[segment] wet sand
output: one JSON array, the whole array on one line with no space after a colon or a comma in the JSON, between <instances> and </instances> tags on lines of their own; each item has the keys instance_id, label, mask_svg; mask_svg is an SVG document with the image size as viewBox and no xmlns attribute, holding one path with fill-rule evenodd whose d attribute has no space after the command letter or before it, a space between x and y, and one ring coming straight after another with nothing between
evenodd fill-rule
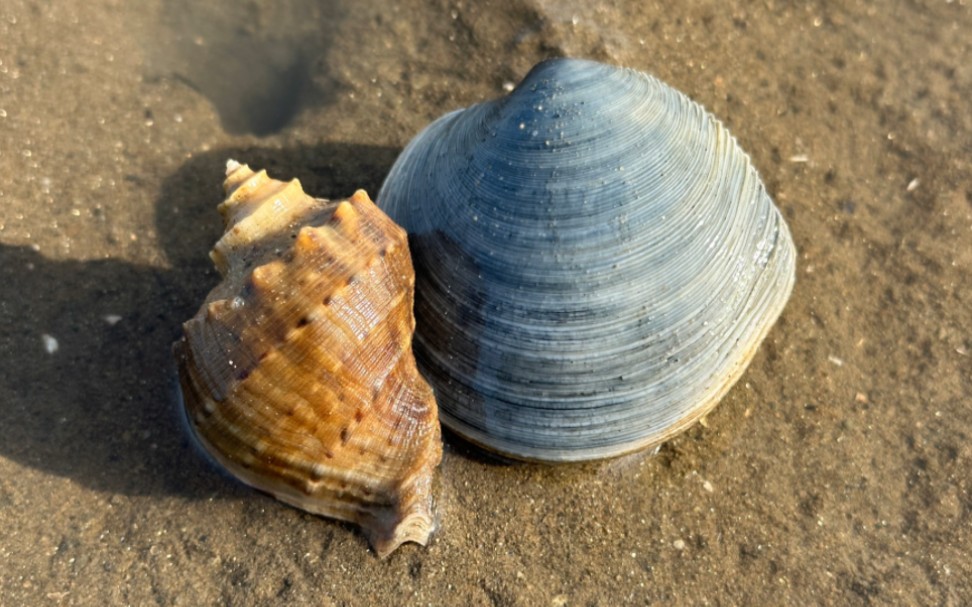
<instances>
[{"instance_id":1,"label":"wet sand","mask_svg":"<svg viewBox=\"0 0 972 607\"><path fill-rule=\"evenodd\" d=\"M0 605L957 605L972 603L972 63L972 11L967 0L865 3L617 2L538 0L501 3L354 1L222 2L203 9L188 1L38 3L10 0L0 6L0 474ZM345 197L361 186L374 194L402 146L427 122L449 110L496 96L545 56L586 57L647 70L688 94L724 121L751 157L791 227L799 252L797 285L787 309L741 380L706 421L664 445L657 455L569 468L500 464L448 436L437 488L440 528L427 548L409 545L380 562L354 527L307 515L245 488L209 464L190 442L178 409L170 345L217 278L206 253L221 229L217 213L223 165L232 156L281 178L298 177L316 196Z\"/></svg>"}]
</instances>

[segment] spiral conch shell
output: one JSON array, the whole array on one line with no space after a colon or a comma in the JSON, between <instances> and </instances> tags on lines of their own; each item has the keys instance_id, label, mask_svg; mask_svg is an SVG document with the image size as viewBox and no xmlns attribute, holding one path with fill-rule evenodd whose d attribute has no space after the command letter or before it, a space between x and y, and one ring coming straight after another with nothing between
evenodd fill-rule
<instances>
[{"instance_id":1,"label":"spiral conch shell","mask_svg":"<svg viewBox=\"0 0 972 607\"><path fill-rule=\"evenodd\" d=\"M184 328L184 337L174 345L189 422L202 446L238 479L300 509L360 525L381 558L407 540L425 545L432 530L431 480L442 454L436 404L431 389L416 369L410 346L415 322L412 313L414 278L405 234L359 190L347 201L332 202L307 196L296 179L285 184L230 160L224 186L228 197L219 208L227 229L210 254L223 279Z\"/></svg>"},{"instance_id":2,"label":"spiral conch shell","mask_svg":"<svg viewBox=\"0 0 972 607\"><path fill-rule=\"evenodd\" d=\"M795 281L795 251L786 223L768 195L749 159L723 125L694 101L647 74L584 60L560 59L539 63L508 96L452 112L436 120L406 146L378 194L378 205L408 231L417 277L415 349L419 364L436 391L444 425L477 444L514 458L555 462L606 458L657 445L701 419L739 378L784 307Z\"/></svg>"}]
</instances>

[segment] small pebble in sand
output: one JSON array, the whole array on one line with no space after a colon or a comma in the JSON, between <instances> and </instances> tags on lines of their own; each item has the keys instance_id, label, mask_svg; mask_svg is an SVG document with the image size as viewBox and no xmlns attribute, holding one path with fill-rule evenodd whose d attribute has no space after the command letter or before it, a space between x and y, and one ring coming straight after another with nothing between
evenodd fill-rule
<instances>
[{"instance_id":1,"label":"small pebble in sand","mask_svg":"<svg viewBox=\"0 0 972 607\"><path fill-rule=\"evenodd\" d=\"M123 318L119 315L115 314L107 314L102 317L105 322L111 326L113 326L119 322Z\"/></svg>"},{"instance_id":2,"label":"small pebble in sand","mask_svg":"<svg viewBox=\"0 0 972 607\"><path fill-rule=\"evenodd\" d=\"M913 178L908 184L906 188L906 192L911 192L915 190L919 185L920 181L916 178Z\"/></svg>"},{"instance_id":3,"label":"small pebble in sand","mask_svg":"<svg viewBox=\"0 0 972 607\"><path fill-rule=\"evenodd\" d=\"M705 481L704 481L702 486L705 491L709 493L713 493L714 492L714 488L711 482L707 480Z\"/></svg>"},{"instance_id":4,"label":"small pebble in sand","mask_svg":"<svg viewBox=\"0 0 972 607\"><path fill-rule=\"evenodd\" d=\"M683 539L678 539L673 542L673 547L678 550L683 550L686 548L686 544Z\"/></svg>"},{"instance_id":5,"label":"small pebble in sand","mask_svg":"<svg viewBox=\"0 0 972 607\"><path fill-rule=\"evenodd\" d=\"M808 155L804 154L798 154L790 157L788 161L795 163L808 163L809 159Z\"/></svg>"},{"instance_id":6,"label":"small pebble in sand","mask_svg":"<svg viewBox=\"0 0 972 607\"><path fill-rule=\"evenodd\" d=\"M844 363L843 359L840 358L833 355L828 355L828 361L835 365L839 367L843 367Z\"/></svg>"},{"instance_id":7,"label":"small pebble in sand","mask_svg":"<svg viewBox=\"0 0 972 607\"><path fill-rule=\"evenodd\" d=\"M41 338L46 352L49 354L54 354L59 349L59 345L57 339L52 336L48 334L42 334Z\"/></svg>"}]
</instances>

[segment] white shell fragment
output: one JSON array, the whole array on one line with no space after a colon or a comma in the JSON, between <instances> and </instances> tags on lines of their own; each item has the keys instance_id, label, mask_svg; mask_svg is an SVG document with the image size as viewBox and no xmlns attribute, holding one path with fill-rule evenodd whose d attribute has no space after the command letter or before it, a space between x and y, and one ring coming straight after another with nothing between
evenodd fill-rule
<instances>
[{"instance_id":1,"label":"white shell fragment","mask_svg":"<svg viewBox=\"0 0 972 607\"><path fill-rule=\"evenodd\" d=\"M43 343L46 354L53 354L57 352L59 348L59 344L58 340L54 337L46 333L41 335L41 339Z\"/></svg>"},{"instance_id":2,"label":"white shell fragment","mask_svg":"<svg viewBox=\"0 0 972 607\"><path fill-rule=\"evenodd\" d=\"M541 63L506 97L447 114L429 126L404 149L378 195L379 206L408 231L417 276L415 348L420 367L436 391L444 425L471 441L514 458L547 461L599 459L654 446L690 426L712 408L740 376L787 301L795 279L795 252L788 229L747 157L720 122L682 94L647 74L588 61L561 59Z\"/></svg>"}]
</instances>

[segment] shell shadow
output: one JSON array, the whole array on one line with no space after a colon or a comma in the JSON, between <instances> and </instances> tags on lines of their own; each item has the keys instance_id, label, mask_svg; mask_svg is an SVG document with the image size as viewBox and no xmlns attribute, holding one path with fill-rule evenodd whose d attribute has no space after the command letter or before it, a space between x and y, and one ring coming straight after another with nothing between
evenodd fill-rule
<instances>
[{"instance_id":1,"label":"shell shadow","mask_svg":"<svg viewBox=\"0 0 972 607\"><path fill-rule=\"evenodd\" d=\"M484 466L501 468L524 467L534 465L529 463L511 459L484 449L470 442L447 427L442 425L442 438L449 451L467 460Z\"/></svg>"},{"instance_id":2,"label":"shell shadow","mask_svg":"<svg viewBox=\"0 0 972 607\"><path fill-rule=\"evenodd\" d=\"M324 57L337 30L331 25L344 19L346 10L341 3L306 0L286 0L275 4L272 19L258 6L242 6L229 10L222 4L192 2L188 0L165 0L154 26L143 37L149 72L154 77L169 77L182 82L208 99L218 113L224 130L234 134L268 135L283 129L304 106L328 103L335 93L336 84L327 72Z\"/></svg>"},{"instance_id":3,"label":"shell shadow","mask_svg":"<svg viewBox=\"0 0 972 607\"><path fill-rule=\"evenodd\" d=\"M181 323L192 316L218 277L206 255L222 228L215 207L222 199L221 183L227 157L265 167L279 177L297 176L316 197L346 197L359 187L374 193L399 151L395 148L344 144L328 144L291 149L227 148L192 157L164 182L156 203L155 227L171 267L152 267L115 260L53 261L27 247L0 245L0 278L16 288L0 289L0 352L5 360L0 370L0 456L77 482L92 489L125 494L171 494L197 498L211 496L215 487L224 494L246 490L235 483L212 482L219 472L197 453L180 408L171 344L181 334ZM57 338L57 352L45 352L44 334Z\"/></svg>"}]
</instances>

